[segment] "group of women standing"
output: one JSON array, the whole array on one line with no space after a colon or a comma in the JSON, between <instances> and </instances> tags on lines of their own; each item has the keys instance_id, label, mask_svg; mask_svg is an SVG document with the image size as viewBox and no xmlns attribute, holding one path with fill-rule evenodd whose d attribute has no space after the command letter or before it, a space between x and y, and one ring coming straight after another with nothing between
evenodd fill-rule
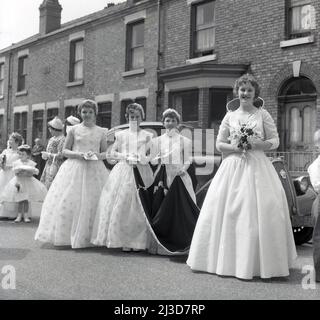
<instances>
[{"instance_id":1,"label":"group of women standing","mask_svg":"<svg viewBox=\"0 0 320 320\"><path fill-rule=\"evenodd\" d=\"M60 168L50 188L42 208L40 223L35 238L40 241L52 243L57 246L69 245L73 248L89 247L94 245L121 248L125 251L148 249L149 244L161 248L163 253L184 252L188 249L198 214L198 209L195 204L190 212L185 212L191 216L186 220L182 214L179 221L188 229L177 238L166 236L166 231L161 234L163 241L158 240L158 232L153 228L155 219L160 226L162 219L160 210L152 210L154 187L154 174L149 164L151 160L161 162L161 150L155 150L151 132L140 129L140 123L144 117L144 111L141 105L135 103L128 106L126 112L126 117L129 123L129 129L117 132L115 141L111 149L107 151L106 130L95 125L97 106L95 102L90 100L85 100L78 108L83 123L75 126L68 132L64 147L63 154L67 159ZM188 175L184 167L183 156L179 161L180 169L174 172L169 168L166 184L170 186L176 175L182 176ZM114 159L119 160L110 173L103 164L103 159ZM168 111L165 117L176 119L176 126L179 122L179 114L174 110ZM169 242L178 243L172 252L170 245L165 243L165 239ZM179 154L184 155L184 143L179 148ZM194 190L192 198L195 201Z\"/></svg>"},{"instance_id":2,"label":"group of women standing","mask_svg":"<svg viewBox=\"0 0 320 320\"><path fill-rule=\"evenodd\" d=\"M254 101L259 97L259 86L251 75L243 75L235 84L235 93L238 97L239 107L227 113L222 122L217 139L217 149L223 153L224 159L210 186L200 213L188 171L191 161L191 140L181 136L177 129L181 117L174 109L167 109L163 115L163 122L166 132L159 137L154 137L147 131L140 128L140 123L144 118L144 111L141 105L134 103L128 106L126 112L129 128L116 133L116 138L111 150L107 149L106 131L95 124L97 105L94 101L85 100L78 107L83 122L69 129L62 153L67 159L61 166L48 192L42 208L40 223L34 239L58 245L69 245L73 248L96 246L105 246L109 248L121 248L125 251L147 250L151 253L162 254L189 254L187 264L194 270L249 279L258 276L266 278L288 275L296 254L285 193L276 172L264 151L277 148L279 143L276 127L270 115L264 108L255 106ZM254 132L254 139L244 146L239 142L239 133L242 127L249 126ZM119 161L110 172L105 168L103 159L114 159ZM158 166L154 173L150 163Z\"/></svg>"}]
</instances>

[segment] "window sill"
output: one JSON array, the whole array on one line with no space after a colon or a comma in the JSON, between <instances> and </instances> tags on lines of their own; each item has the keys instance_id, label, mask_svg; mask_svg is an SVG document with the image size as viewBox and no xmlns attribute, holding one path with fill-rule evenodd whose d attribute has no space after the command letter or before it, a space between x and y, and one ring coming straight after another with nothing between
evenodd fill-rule
<instances>
[{"instance_id":1,"label":"window sill","mask_svg":"<svg viewBox=\"0 0 320 320\"><path fill-rule=\"evenodd\" d=\"M217 55L216 54L213 54L209 55L196 58L194 58L186 60L186 64L195 64L209 61L213 61L217 59Z\"/></svg>"},{"instance_id":2,"label":"window sill","mask_svg":"<svg viewBox=\"0 0 320 320\"><path fill-rule=\"evenodd\" d=\"M143 68L139 68L141 69L138 69L122 72L122 77L127 77L136 75L143 74L145 73L145 69Z\"/></svg>"},{"instance_id":3,"label":"window sill","mask_svg":"<svg viewBox=\"0 0 320 320\"><path fill-rule=\"evenodd\" d=\"M81 80L77 81L69 82L65 85L68 87L71 87L83 85L84 84L84 80Z\"/></svg>"},{"instance_id":4,"label":"window sill","mask_svg":"<svg viewBox=\"0 0 320 320\"><path fill-rule=\"evenodd\" d=\"M314 35L310 35L310 36L293 39L289 40L281 41L280 43L280 47L283 48L293 46L306 44L315 42L314 41Z\"/></svg>"},{"instance_id":5,"label":"window sill","mask_svg":"<svg viewBox=\"0 0 320 320\"><path fill-rule=\"evenodd\" d=\"M4 99L4 95L0 95L0 100L3 100Z\"/></svg>"},{"instance_id":6,"label":"window sill","mask_svg":"<svg viewBox=\"0 0 320 320\"><path fill-rule=\"evenodd\" d=\"M21 96L27 95L28 93L28 91L26 90L18 92L15 94L16 97Z\"/></svg>"}]
</instances>

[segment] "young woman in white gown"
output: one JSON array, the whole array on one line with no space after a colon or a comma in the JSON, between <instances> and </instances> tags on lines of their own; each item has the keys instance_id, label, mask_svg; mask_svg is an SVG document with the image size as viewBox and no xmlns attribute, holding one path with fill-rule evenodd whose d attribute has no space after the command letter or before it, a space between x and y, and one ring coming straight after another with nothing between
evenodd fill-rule
<instances>
[{"instance_id":1,"label":"young woman in white gown","mask_svg":"<svg viewBox=\"0 0 320 320\"><path fill-rule=\"evenodd\" d=\"M233 276L244 279L251 279L256 276L264 278L288 276L293 260L297 257L285 192L274 168L264 151L277 148L279 144L278 134L273 120L268 112L262 108L256 108L253 103L259 94L259 85L251 75L245 75L236 81L234 89L240 100L240 106L237 110L228 112L222 122L217 139L217 149L224 153L225 157L212 181L201 209L193 237L187 263L192 269L227 276ZM251 125L260 136L251 142L251 149L245 151L238 147L238 140L229 139L242 123Z\"/></svg>"},{"instance_id":2,"label":"young woman in white gown","mask_svg":"<svg viewBox=\"0 0 320 320\"><path fill-rule=\"evenodd\" d=\"M106 136L106 129L95 125L98 108L96 102L89 100L84 100L78 107L78 112L82 118L83 122L72 127L69 131L66 138L63 155L68 158L61 166L49 190L44 202L42 209L39 226L34 239L44 242L51 243L57 246L68 245L75 248L91 247L90 240L94 221L100 194L108 176L108 171L102 161L106 156L107 143Z\"/></svg>"},{"instance_id":3,"label":"young woman in white gown","mask_svg":"<svg viewBox=\"0 0 320 320\"><path fill-rule=\"evenodd\" d=\"M153 139L150 158L152 164L159 164L155 173L155 180L153 185L152 196L153 201L150 220L152 229L148 251L149 253L170 255L173 254L187 254L189 249L194 230L199 213L199 209L196 204L196 198L191 177L188 170L192 162L192 141L188 138L179 133L178 127L181 118L178 112L174 109L168 108L163 112L162 121L166 130L162 135Z\"/></svg>"},{"instance_id":4,"label":"young woman in white gown","mask_svg":"<svg viewBox=\"0 0 320 320\"><path fill-rule=\"evenodd\" d=\"M7 144L7 148L1 153L0 158L0 162L1 162L0 166L2 170L0 170L0 195L7 184L15 175L12 169L13 163L19 159L18 147L22 145L23 138L18 132L13 132L9 137ZM5 202L2 204L0 204L0 218L17 218L17 211L13 209L13 203Z\"/></svg>"},{"instance_id":5,"label":"young woman in white gown","mask_svg":"<svg viewBox=\"0 0 320 320\"><path fill-rule=\"evenodd\" d=\"M121 248L125 251L138 250L143 250L147 248L148 244L148 231L147 220L144 209L140 200L136 182L134 170L137 170L143 181L144 187L149 188L153 182L153 173L151 168L146 159L147 145L151 140L153 134L139 127L140 123L144 118L144 111L141 105L134 103L129 105L126 110L126 117L129 122L129 128L116 133L116 140L111 150L110 155L119 161L111 171L108 179L103 189L100 197L92 239L92 243L98 246L105 246L111 248Z\"/></svg>"}]
</instances>

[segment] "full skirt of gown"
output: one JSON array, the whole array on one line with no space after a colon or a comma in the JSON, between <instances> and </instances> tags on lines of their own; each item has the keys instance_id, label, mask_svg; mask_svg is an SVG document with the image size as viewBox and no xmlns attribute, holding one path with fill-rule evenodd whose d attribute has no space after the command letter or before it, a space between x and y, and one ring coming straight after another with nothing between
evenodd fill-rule
<instances>
[{"instance_id":1,"label":"full skirt of gown","mask_svg":"<svg viewBox=\"0 0 320 320\"><path fill-rule=\"evenodd\" d=\"M244 279L251 279L256 276L263 278L289 276L289 269L297 255L291 225L286 196L278 176L271 162L262 151L248 151L246 155L232 154L225 158L211 183L202 207L194 233L187 262L192 269L227 276L233 276Z\"/></svg>"},{"instance_id":2,"label":"full skirt of gown","mask_svg":"<svg viewBox=\"0 0 320 320\"><path fill-rule=\"evenodd\" d=\"M42 208L39 226L34 239L44 242L51 243L57 246L70 245L75 248L91 247L90 240L97 207L100 195L109 173L102 161L89 161L74 159L67 159L61 166L48 192Z\"/></svg>"},{"instance_id":3,"label":"full skirt of gown","mask_svg":"<svg viewBox=\"0 0 320 320\"><path fill-rule=\"evenodd\" d=\"M12 210L14 203L10 202L12 203L0 203L0 218L16 218L17 216L17 212L16 210ZM1 194L7 184L15 175L12 169L10 169L12 168L4 170L0 170L0 194Z\"/></svg>"},{"instance_id":4,"label":"full skirt of gown","mask_svg":"<svg viewBox=\"0 0 320 320\"><path fill-rule=\"evenodd\" d=\"M148 244L148 233L147 218L139 197L136 184L133 167L124 161L120 161L114 167L110 173L109 177L102 191L97 211L92 238L92 243L98 246L106 246L110 248L118 248L125 247L142 250L146 249ZM153 174L149 165L137 165L140 174L145 186L148 188L153 183Z\"/></svg>"}]
</instances>

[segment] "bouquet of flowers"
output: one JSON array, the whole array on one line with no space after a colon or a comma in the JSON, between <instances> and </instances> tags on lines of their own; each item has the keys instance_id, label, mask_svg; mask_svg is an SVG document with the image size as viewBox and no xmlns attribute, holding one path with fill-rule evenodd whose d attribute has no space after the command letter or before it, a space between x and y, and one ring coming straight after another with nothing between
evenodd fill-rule
<instances>
[{"instance_id":1,"label":"bouquet of flowers","mask_svg":"<svg viewBox=\"0 0 320 320\"><path fill-rule=\"evenodd\" d=\"M236 130L232 131L230 136L229 138L232 142L236 141L237 147L241 149L245 152L248 150L252 149L252 141L255 139L261 139L261 136L254 130L256 125L257 124L248 123L242 124L240 123L238 128Z\"/></svg>"}]
</instances>

